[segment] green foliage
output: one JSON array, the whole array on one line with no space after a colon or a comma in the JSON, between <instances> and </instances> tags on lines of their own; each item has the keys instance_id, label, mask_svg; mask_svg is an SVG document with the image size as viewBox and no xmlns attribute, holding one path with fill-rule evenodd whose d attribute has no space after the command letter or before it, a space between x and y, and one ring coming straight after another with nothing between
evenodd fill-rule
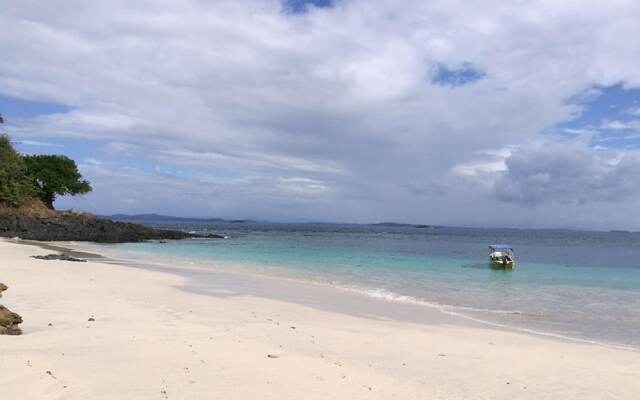
<instances>
[{"instance_id":1,"label":"green foliage","mask_svg":"<svg viewBox=\"0 0 640 400\"><path fill-rule=\"evenodd\" d=\"M8 136L0 133L0 205L4 204L17 207L26 196L38 196L49 208L53 209L53 202L58 195L74 195L86 193L92 190L90 183L82 178L74 161L65 156L53 155L44 155L22 156L14 149ZM5 123L0 114L0 124Z\"/></svg>"},{"instance_id":2,"label":"green foliage","mask_svg":"<svg viewBox=\"0 0 640 400\"><path fill-rule=\"evenodd\" d=\"M0 202L8 204L12 206L18 206L23 196L31 193L31 185L28 176L26 164L21 155L16 152L12 145L8 136L4 135L0 135Z\"/></svg>"},{"instance_id":3,"label":"green foliage","mask_svg":"<svg viewBox=\"0 0 640 400\"><path fill-rule=\"evenodd\" d=\"M26 165L29 177L37 194L45 204L47 206L52 209L56 196L75 195L87 193L92 190L90 183L82 178L75 161L65 156L57 155L31 155L23 158Z\"/></svg>"}]
</instances>

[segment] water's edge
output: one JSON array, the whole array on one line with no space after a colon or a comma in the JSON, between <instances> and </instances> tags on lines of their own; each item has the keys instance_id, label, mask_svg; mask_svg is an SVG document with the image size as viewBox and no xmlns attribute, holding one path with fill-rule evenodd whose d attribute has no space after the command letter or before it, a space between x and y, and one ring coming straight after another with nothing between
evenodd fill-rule
<instances>
[{"instance_id":1,"label":"water's edge","mask_svg":"<svg viewBox=\"0 0 640 400\"><path fill-rule=\"evenodd\" d=\"M640 348L631 345L593 340L488 321L471 315L472 308L435 303L388 292L378 292L305 279L293 276L276 276L251 270L244 269L240 266L213 260L209 262L200 262L163 255L161 260L149 254L116 250L107 245L76 243L56 243L56 247L64 248L77 253L91 253L100 257L96 262L112 263L124 266L174 274L188 279L189 283L179 288L192 293L211 296L255 296L307 306L326 311L382 320L393 320L431 325L438 324L460 325L469 327L496 329L526 334L558 340L640 352ZM34 245L41 245L41 243L24 243ZM513 310L503 312L514 314Z\"/></svg>"}]
</instances>

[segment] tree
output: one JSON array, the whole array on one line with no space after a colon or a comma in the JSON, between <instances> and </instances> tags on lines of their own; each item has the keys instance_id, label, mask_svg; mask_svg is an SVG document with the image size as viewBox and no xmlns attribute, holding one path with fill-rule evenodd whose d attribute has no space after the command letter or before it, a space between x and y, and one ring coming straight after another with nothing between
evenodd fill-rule
<instances>
[{"instance_id":1,"label":"tree","mask_svg":"<svg viewBox=\"0 0 640 400\"><path fill-rule=\"evenodd\" d=\"M0 203L6 203L15 207L19 205L23 196L31 192L31 187L26 175L27 169L25 162L20 154L15 151L8 136L6 135L0 135Z\"/></svg>"},{"instance_id":2,"label":"tree","mask_svg":"<svg viewBox=\"0 0 640 400\"><path fill-rule=\"evenodd\" d=\"M56 196L75 195L87 193L92 190L90 183L82 178L75 161L65 156L57 155L32 155L23 157L27 168L27 172L32 182L36 189L36 193L47 206L52 210Z\"/></svg>"}]
</instances>

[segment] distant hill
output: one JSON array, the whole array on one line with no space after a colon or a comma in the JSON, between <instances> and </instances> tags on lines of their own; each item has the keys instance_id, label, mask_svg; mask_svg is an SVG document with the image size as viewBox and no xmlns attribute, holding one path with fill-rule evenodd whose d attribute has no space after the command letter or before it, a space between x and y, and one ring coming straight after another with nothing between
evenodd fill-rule
<instances>
[{"instance_id":1,"label":"distant hill","mask_svg":"<svg viewBox=\"0 0 640 400\"><path fill-rule=\"evenodd\" d=\"M248 223L265 222L274 223L267 221L245 220L231 220L220 218L179 217L152 213L146 213L144 214L125 214L101 215L98 217L109 219L116 221L134 221L138 222L151 221L176 222L203 222L226 223ZM387 222L383 222L379 223L372 223L364 224L362 225L388 227L401 227L424 228L438 228L439 226L420 224L414 224ZM300 222L297 224L333 224L330 222L310 222L306 221L304 222Z\"/></svg>"},{"instance_id":2,"label":"distant hill","mask_svg":"<svg viewBox=\"0 0 640 400\"><path fill-rule=\"evenodd\" d=\"M393 222L384 222L380 223L372 223L367 225L371 226L375 226L392 227L405 227L424 228L435 228L437 227L432 225L418 224L394 223L395 222Z\"/></svg>"},{"instance_id":3,"label":"distant hill","mask_svg":"<svg viewBox=\"0 0 640 400\"><path fill-rule=\"evenodd\" d=\"M119 221L161 221L184 222L216 222L237 223L248 222L244 220L228 220L220 218L205 218L183 217L170 216L166 215L151 213L146 214L133 214L135 215L124 214L104 215L99 217Z\"/></svg>"}]
</instances>

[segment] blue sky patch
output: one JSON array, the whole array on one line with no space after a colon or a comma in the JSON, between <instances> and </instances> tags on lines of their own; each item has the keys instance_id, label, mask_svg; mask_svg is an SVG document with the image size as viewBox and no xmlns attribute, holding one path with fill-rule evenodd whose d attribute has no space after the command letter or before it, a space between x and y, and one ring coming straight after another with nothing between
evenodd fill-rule
<instances>
[{"instance_id":1,"label":"blue sky patch","mask_svg":"<svg viewBox=\"0 0 640 400\"><path fill-rule=\"evenodd\" d=\"M482 79L487 74L477 69L470 63L465 63L459 68L450 68L442 64L438 65L435 75L432 80L433 83L444 86L454 86L452 87L462 86Z\"/></svg>"},{"instance_id":2,"label":"blue sky patch","mask_svg":"<svg viewBox=\"0 0 640 400\"><path fill-rule=\"evenodd\" d=\"M604 87L595 87L589 90L586 95L579 95L569 101L581 105L585 108L577 117L571 120L557 125L549 131L570 137L575 137L584 133L592 133L591 146L614 148L640 148L640 89L627 89L621 84Z\"/></svg>"},{"instance_id":3,"label":"blue sky patch","mask_svg":"<svg viewBox=\"0 0 640 400\"><path fill-rule=\"evenodd\" d=\"M301 14L307 12L310 6L320 8L333 7L335 0L283 0L283 9L286 13L297 14Z\"/></svg>"},{"instance_id":4,"label":"blue sky patch","mask_svg":"<svg viewBox=\"0 0 640 400\"><path fill-rule=\"evenodd\" d=\"M37 116L56 113L62 113L70 111L70 107L64 105L39 101L24 100L13 97L6 96L0 94L0 114L4 115L5 122L9 122L13 119L37 117Z\"/></svg>"},{"instance_id":5,"label":"blue sky patch","mask_svg":"<svg viewBox=\"0 0 640 400\"><path fill-rule=\"evenodd\" d=\"M102 158L103 153L102 149L104 145L104 142L85 139L69 138L55 138L51 137L35 138L22 138L18 136L12 138L16 144L16 148L23 154L59 154L68 156L81 164L85 158Z\"/></svg>"}]
</instances>

